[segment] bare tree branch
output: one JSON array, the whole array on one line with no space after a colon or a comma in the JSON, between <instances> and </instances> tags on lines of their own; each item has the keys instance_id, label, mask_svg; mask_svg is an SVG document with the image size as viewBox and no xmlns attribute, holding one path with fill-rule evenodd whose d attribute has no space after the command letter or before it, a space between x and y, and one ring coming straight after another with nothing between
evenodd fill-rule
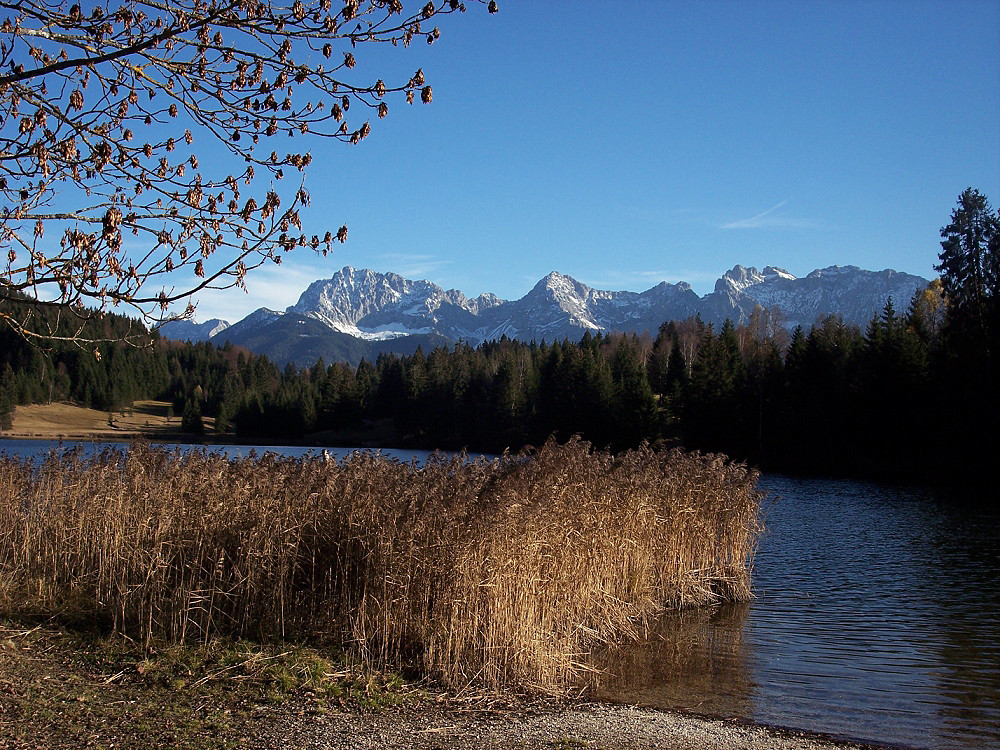
<instances>
[{"instance_id":1,"label":"bare tree branch","mask_svg":"<svg viewBox=\"0 0 1000 750\"><path fill-rule=\"evenodd\" d=\"M171 0L126 0L115 7L107 0L82 6L51 0L0 2L0 67L0 253L0 300L15 299L61 310L82 320L110 308L126 308L147 326L192 314L171 312L173 304L207 288L243 287L247 273L297 247L309 247L326 255L335 240L347 241L347 226L306 237L299 214L310 198L301 182L296 190L274 187L291 170L303 173L313 160L309 150L281 153L267 141L310 134L356 145L371 132L369 120L347 124L352 103L385 118L390 94L430 103L433 94L421 71L393 84L355 70L358 45L432 43L441 35L434 19L466 8L460 1L429 2L406 14L401 0L348 0L335 12L331 0ZM0 320L33 341L56 340L66 336L38 323L41 316L0 314ZM202 158L190 148L196 143L224 145L230 159ZM68 338L90 346L80 327ZM474 0L495 13L496 3ZM125 231L138 238L126 244ZM265 173L270 185L258 187Z\"/></svg>"}]
</instances>

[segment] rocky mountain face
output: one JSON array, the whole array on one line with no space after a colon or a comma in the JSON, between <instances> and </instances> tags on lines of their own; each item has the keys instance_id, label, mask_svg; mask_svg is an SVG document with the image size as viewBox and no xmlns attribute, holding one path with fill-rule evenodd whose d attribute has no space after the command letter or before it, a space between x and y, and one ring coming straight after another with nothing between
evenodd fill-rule
<instances>
[{"instance_id":1,"label":"rocky mountain face","mask_svg":"<svg viewBox=\"0 0 1000 750\"><path fill-rule=\"evenodd\" d=\"M160 330L163 336L176 339L226 341L263 353L280 363L291 361L311 365L319 355L326 361L359 361L362 356L371 359L381 351L403 352L460 339L474 345L503 336L528 341L578 340L585 332L656 332L662 322L698 316L719 326L727 317L737 323L746 322L756 306L779 308L787 328L808 327L827 314L840 314L846 322L864 326L892 298L898 311L904 312L914 292L929 283L921 277L889 270L869 271L853 266L831 266L798 278L779 268L767 267L762 270L737 265L716 282L715 291L700 298L687 283L663 283L643 292L595 290L557 271L547 275L519 300L505 301L489 293L470 300L457 290L446 290L428 281L411 281L396 274L346 267L329 279L314 281L285 313L261 308L231 327L222 321L169 323Z\"/></svg>"},{"instance_id":2,"label":"rocky mountain face","mask_svg":"<svg viewBox=\"0 0 1000 750\"><path fill-rule=\"evenodd\" d=\"M566 338L577 340L586 332L636 331L656 331L664 321L685 319L699 312L699 298L685 282L671 285L664 282L642 293L623 291L606 291L593 289L563 274L552 272L540 281L521 299L493 306L480 315L480 326L467 337L472 343L504 337L522 340L552 341Z\"/></svg>"},{"instance_id":3,"label":"rocky mountain face","mask_svg":"<svg viewBox=\"0 0 1000 750\"><path fill-rule=\"evenodd\" d=\"M286 311L320 320L334 330L368 340L389 339L407 335L437 333L451 339L471 339L470 333L478 328L477 315L503 303L497 296L487 294L470 301L458 290L447 291L428 281L411 281L396 274L346 267L330 278L312 283L300 297L299 302Z\"/></svg>"},{"instance_id":4,"label":"rocky mountain face","mask_svg":"<svg viewBox=\"0 0 1000 750\"><path fill-rule=\"evenodd\" d=\"M781 269L766 266L762 271L737 265L717 281L714 292L702 298L702 320L718 323L730 317L735 323L746 322L757 304L765 308L778 307L782 314L785 327L792 331L798 324L807 330L823 316L833 314L842 316L845 322L857 324L863 327L882 309L890 296L899 314L905 312L915 291L926 286L930 282L924 278L891 270L869 271L853 266L834 266L816 270L799 279Z\"/></svg>"},{"instance_id":5,"label":"rocky mountain face","mask_svg":"<svg viewBox=\"0 0 1000 750\"><path fill-rule=\"evenodd\" d=\"M175 321L164 325L161 329L161 334L167 338L182 341L198 341L209 340L216 334L230 327L229 322L214 318L201 323L196 323L192 321Z\"/></svg>"}]
</instances>

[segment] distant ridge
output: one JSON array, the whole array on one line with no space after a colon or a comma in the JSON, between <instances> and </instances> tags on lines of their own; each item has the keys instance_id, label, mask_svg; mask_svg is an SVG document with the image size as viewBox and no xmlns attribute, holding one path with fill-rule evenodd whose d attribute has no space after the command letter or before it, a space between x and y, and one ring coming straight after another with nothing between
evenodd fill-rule
<instances>
[{"instance_id":1,"label":"distant ridge","mask_svg":"<svg viewBox=\"0 0 1000 750\"><path fill-rule=\"evenodd\" d=\"M720 325L727 318L739 323L748 321L755 306L778 307L789 330L800 324L806 329L826 314L840 315L847 322L864 326L892 297L898 310L904 310L915 292L928 284L928 279L892 270L870 271L853 266L831 266L798 278L781 268L767 266L763 270L737 265L717 280L714 291L700 298L685 281L674 284L663 282L643 292L596 290L554 270L540 281L522 298L508 302L488 293L471 300L458 290L446 290L427 280L413 281L392 273L345 267L328 279L314 281L284 313L261 308L232 326L224 321L168 323L160 329L164 337L185 340L210 340L221 345L227 341L266 355L280 363L291 361L311 365L321 355L325 362L344 361L355 364L363 357L372 359L381 351L405 352L461 340L473 345L505 336L525 341L577 340L586 332L655 332L663 322L699 315L704 322Z\"/></svg>"},{"instance_id":2,"label":"distant ridge","mask_svg":"<svg viewBox=\"0 0 1000 750\"><path fill-rule=\"evenodd\" d=\"M168 323L161 327L160 331L162 335L168 338L181 341L194 341L209 340L216 334L230 327L229 322L216 318L200 323L196 323L192 321L176 321Z\"/></svg>"}]
</instances>

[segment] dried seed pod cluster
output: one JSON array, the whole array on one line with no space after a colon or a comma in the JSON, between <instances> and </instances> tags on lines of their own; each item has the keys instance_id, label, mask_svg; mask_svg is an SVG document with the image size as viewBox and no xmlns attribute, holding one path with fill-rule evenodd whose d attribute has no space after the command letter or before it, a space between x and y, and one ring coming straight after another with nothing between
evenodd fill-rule
<instances>
[{"instance_id":1,"label":"dried seed pod cluster","mask_svg":"<svg viewBox=\"0 0 1000 750\"><path fill-rule=\"evenodd\" d=\"M349 0L337 9L330 0L275 2L268 0L177 0L167 4L137 0L69 6L58 0L23 0L0 11L0 62L0 198L0 246L8 260L0 272L0 297L54 301L66 308L124 306L150 324L159 323L173 303L203 289L242 286L246 271L278 258L278 252L308 245L326 253L331 245L314 243L304 234L290 235L286 227L302 225L294 187L280 212L255 189L255 167L265 177L280 181L287 166L301 171L312 160L306 146L279 157L268 141L307 134L357 144L371 132L367 118L349 125L346 116L352 104L388 116L386 98L396 93L411 101L418 87L425 103L432 99L421 72L396 86L364 70L363 46L386 42L407 45L417 36L433 42L441 32L427 20L466 9L461 2L415 5L407 12L399 0ZM3 321L35 340L54 334L35 327L36 320L0 312ZM344 48L341 63L327 67L337 46ZM197 245L201 253L188 253L188 245ZM137 238L123 243L124 231Z\"/></svg>"}]
</instances>

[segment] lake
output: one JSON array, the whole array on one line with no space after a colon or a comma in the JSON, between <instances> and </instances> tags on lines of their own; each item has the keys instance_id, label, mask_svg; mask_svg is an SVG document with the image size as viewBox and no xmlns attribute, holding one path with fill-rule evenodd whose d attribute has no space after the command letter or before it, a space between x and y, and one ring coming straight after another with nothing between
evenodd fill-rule
<instances>
[{"instance_id":1,"label":"lake","mask_svg":"<svg viewBox=\"0 0 1000 750\"><path fill-rule=\"evenodd\" d=\"M337 458L345 457L359 450L365 451L370 449L335 447L326 448L311 446L210 444L171 444L162 445L169 450L177 448L184 452L203 449L211 453L220 453L232 458L247 457L252 450L258 456L268 452L290 457L319 456L325 450L330 455ZM90 456L108 447L120 450L127 450L128 442L66 442L38 439L0 439L0 455L5 454L12 456L37 459L45 456L51 451L65 450L78 445L82 447L84 456ZM376 450L382 455L407 462L414 459L423 464L435 452L423 450L389 448Z\"/></svg>"},{"instance_id":2,"label":"lake","mask_svg":"<svg viewBox=\"0 0 1000 750\"><path fill-rule=\"evenodd\" d=\"M931 491L858 482L764 476L760 484L769 494L762 513L766 526L754 564L755 599L750 603L704 608L662 618L644 641L597 659L607 673L597 688L598 698L753 721L829 734L848 739L918 748L1000 748L1000 514L945 501ZM299 457L322 449L278 446L208 446L234 457L267 451ZM52 442L0 440L0 452L35 457L58 445ZM398 450L381 452L401 460L426 460L429 452ZM332 455L348 455L353 449L330 449Z\"/></svg>"},{"instance_id":3,"label":"lake","mask_svg":"<svg viewBox=\"0 0 1000 750\"><path fill-rule=\"evenodd\" d=\"M606 657L601 664L619 676L600 686L598 697L827 733L848 739L921 748L1000 748L1000 518L996 512L945 503L932 492L866 483L765 476L759 484L771 494L764 508L765 530L754 565L755 600L664 618L643 644Z\"/></svg>"}]
</instances>

